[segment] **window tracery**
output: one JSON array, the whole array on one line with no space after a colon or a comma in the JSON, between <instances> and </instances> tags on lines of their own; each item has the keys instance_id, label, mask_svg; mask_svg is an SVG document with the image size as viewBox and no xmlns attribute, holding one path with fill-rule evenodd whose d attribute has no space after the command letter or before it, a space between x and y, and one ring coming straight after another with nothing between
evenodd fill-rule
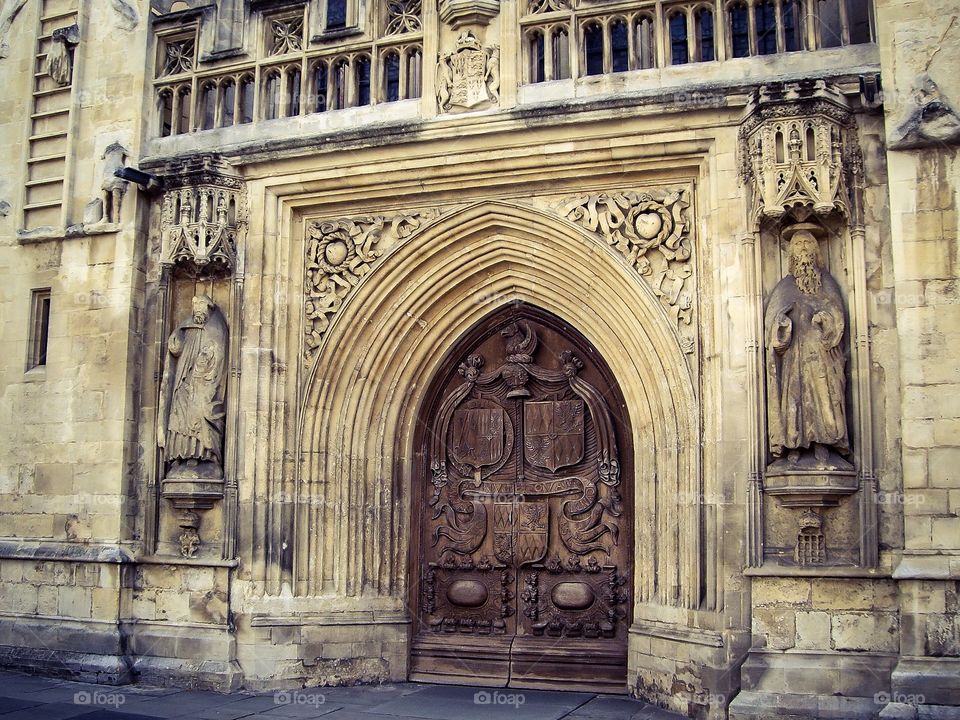
<instances>
[{"instance_id":1,"label":"window tracery","mask_svg":"<svg viewBox=\"0 0 960 720\"><path fill-rule=\"evenodd\" d=\"M227 127L420 97L422 82L422 0L378 0L365 5L349 0L324 0L261 16L255 55L246 61L206 68L196 59L197 29L178 29L159 40L155 87L157 110L157 135L166 136ZM317 15L311 25L311 11ZM364 18L356 17L362 9Z\"/></svg>"}]
</instances>

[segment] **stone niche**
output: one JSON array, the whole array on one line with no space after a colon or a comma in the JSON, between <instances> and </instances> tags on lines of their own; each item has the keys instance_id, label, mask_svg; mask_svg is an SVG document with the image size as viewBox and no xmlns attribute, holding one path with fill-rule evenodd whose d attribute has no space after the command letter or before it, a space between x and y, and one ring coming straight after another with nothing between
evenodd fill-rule
<instances>
[{"instance_id":1,"label":"stone niche","mask_svg":"<svg viewBox=\"0 0 960 720\"><path fill-rule=\"evenodd\" d=\"M756 282L763 305L756 307L757 436L751 523L759 531L751 535L751 564L789 566L872 566L876 563L875 494L869 419L869 366L864 297L866 292L863 263L862 162L854 116L843 95L823 80L761 86L751 97L740 132L741 171L748 187L755 259L760 269Z\"/></svg>"},{"instance_id":2,"label":"stone niche","mask_svg":"<svg viewBox=\"0 0 960 720\"><path fill-rule=\"evenodd\" d=\"M151 501L161 503L154 541L158 552L192 558L213 554L232 557L236 497L235 460L237 412L231 401L236 396L237 342L230 334L238 325L243 274L241 249L246 230L246 199L244 182L217 156L201 156L163 176L164 193L160 202L160 227L157 338L160 345L159 356L155 480Z\"/></svg>"}]
</instances>

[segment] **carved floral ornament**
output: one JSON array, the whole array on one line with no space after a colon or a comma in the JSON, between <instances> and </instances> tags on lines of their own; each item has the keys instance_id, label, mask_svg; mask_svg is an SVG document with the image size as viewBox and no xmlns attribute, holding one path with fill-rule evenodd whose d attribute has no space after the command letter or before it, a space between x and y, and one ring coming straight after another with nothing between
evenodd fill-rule
<instances>
[{"instance_id":1,"label":"carved floral ornament","mask_svg":"<svg viewBox=\"0 0 960 720\"><path fill-rule=\"evenodd\" d=\"M678 331L680 348L686 353L693 353L696 347L694 315L695 281L688 219L689 189L656 189L649 192L602 193L568 199L558 204L553 211L593 233L601 240L615 248L630 264L661 300L672 325ZM389 214L314 221L307 226L305 246L304 329L303 362L308 365L313 361L333 320L354 288L388 249L439 217L440 211L435 208Z\"/></svg>"},{"instance_id":2,"label":"carved floral ornament","mask_svg":"<svg viewBox=\"0 0 960 720\"><path fill-rule=\"evenodd\" d=\"M558 209L559 214L592 232L618 251L651 287L666 308L672 323L679 334L681 347L685 353L692 353L695 348L693 317L694 284L691 242L686 212L689 205L689 192L685 189L667 189L647 192L602 193L579 197L561 203Z\"/></svg>"},{"instance_id":3,"label":"carved floral ornament","mask_svg":"<svg viewBox=\"0 0 960 720\"><path fill-rule=\"evenodd\" d=\"M305 275L305 339L304 360L307 364L313 360L333 317L340 309L346 297L365 275L369 273L374 262L395 242L408 237L423 225L439 216L438 210L424 210L388 216L381 215L335 220L317 221L308 226L306 244Z\"/></svg>"}]
</instances>

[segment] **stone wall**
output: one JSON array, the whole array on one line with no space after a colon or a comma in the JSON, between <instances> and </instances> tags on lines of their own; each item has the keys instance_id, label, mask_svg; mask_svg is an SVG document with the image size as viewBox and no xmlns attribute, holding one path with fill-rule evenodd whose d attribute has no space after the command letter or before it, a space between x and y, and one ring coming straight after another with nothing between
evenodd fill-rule
<instances>
[{"instance_id":1,"label":"stone wall","mask_svg":"<svg viewBox=\"0 0 960 720\"><path fill-rule=\"evenodd\" d=\"M202 72L255 63L263 26L248 2L200 3L179 16L168 3L114 3L37 0L21 9L0 67L12 99L0 108L0 140L20 161L1 166L0 335L6 351L0 369L0 663L97 679L237 689L405 680L420 589L409 546L417 493L415 427L428 388L455 342L500 307L526 302L556 315L585 335L619 380L633 435L635 554L625 690L693 717L864 716L957 704L960 465L956 301L957 255L955 115L958 15L951 4L877 0L881 43L523 85L522 4L510 1L474 28L487 64L500 46L496 100L489 90L473 109L452 109L437 88L437 64L463 37L425 4L423 97L158 137L157 90L194 76L153 77L165 34L198 24ZM824 252L852 319L845 345L856 486L821 506L828 561L804 565L793 557L799 511L763 491L767 460L762 322L766 298L785 274L779 220L758 220L745 129L758 106L816 94L830 101L808 116L843 135L838 176L863 159L859 184L813 217L829 230ZM221 493L173 499L163 488L165 461L157 446L158 398L168 339L200 293L214 298L230 329ZM692 258L681 258L673 294L610 229L615 212L592 224L571 207L681 192ZM69 143L60 203L30 227L26 168L45 163L29 145L38 86L42 97L69 97ZM75 15L79 33L69 91L32 85L39 23ZM310 230L323 222L340 222L368 252L342 271L309 255ZM31 289L48 287L53 300L47 365L26 371ZM119 214L103 214L114 142L124 147L127 163L161 177L162 188L126 185ZM196 235L202 206L230 246L214 272ZM940 100L929 128L914 116L932 98ZM880 71L884 105L870 90ZM214 203L182 209L187 196Z\"/></svg>"}]
</instances>

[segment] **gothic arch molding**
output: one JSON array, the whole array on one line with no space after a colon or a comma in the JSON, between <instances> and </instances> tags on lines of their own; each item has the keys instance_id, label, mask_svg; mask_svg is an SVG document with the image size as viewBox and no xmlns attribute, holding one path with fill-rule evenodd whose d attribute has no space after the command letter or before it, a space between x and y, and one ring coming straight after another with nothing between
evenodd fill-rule
<instances>
[{"instance_id":1,"label":"gothic arch molding","mask_svg":"<svg viewBox=\"0 0 960 720\"><path fill-rule=\"evenodd\" d=\"M408 512L415 421L428 385L454 341L500 305L518 301L538 306L578 328L603 356L620 383L632 423L636 481L636 600L693 608L700 602L700 468L697 399L686 359L655 295L618 255L566 221L504 202L487 202L464 208L420 230L386 255L356 289L331 326L309 376L300 415L295 586L299 594L381 598L398 609L406 594ZM606 298L603 307L585 304L584 297Z\"/></svg>"}]
</instances>

